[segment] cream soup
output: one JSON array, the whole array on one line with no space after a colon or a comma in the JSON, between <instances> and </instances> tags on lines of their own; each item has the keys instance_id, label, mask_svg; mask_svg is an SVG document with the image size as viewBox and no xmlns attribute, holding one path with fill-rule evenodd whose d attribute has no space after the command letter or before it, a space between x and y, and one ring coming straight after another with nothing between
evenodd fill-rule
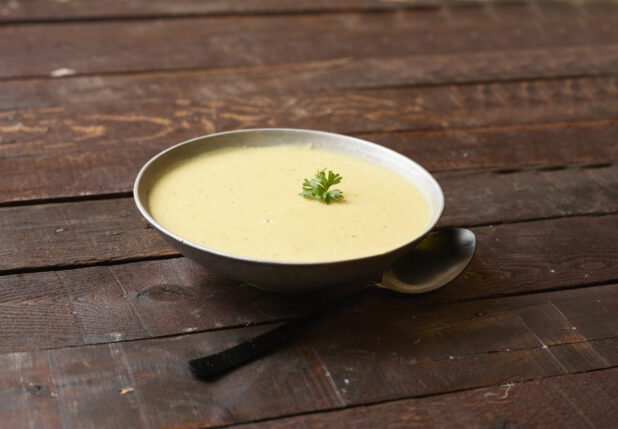
<instances>
[{"instance_id":1,"label":"cream soup","mask_svg":"<svg viewBox=\"0 0 618 429\"><path fill-rule=\"evenodd\" d=\"M352 156L300 146L285 146L231 148L207 152L168 167L155 182L149 196L148 203L151 214L156 221L171 232L189 241L220 252L259 259L292 262L316 262L355 258L383 253L405 244L422 233L429 223L430 210L426 199L412 183L383 167ZM343 181L332 187L343 191L344 199L327 205L322 201L304 198L299 195L304 178L312 179L317 170L327 168L342 175Z\"/></svg>"}]
</instances>

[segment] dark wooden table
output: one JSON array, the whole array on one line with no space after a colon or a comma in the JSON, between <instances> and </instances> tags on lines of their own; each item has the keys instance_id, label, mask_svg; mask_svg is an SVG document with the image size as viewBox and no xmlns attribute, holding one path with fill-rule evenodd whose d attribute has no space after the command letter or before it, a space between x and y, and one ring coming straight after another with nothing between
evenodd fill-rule
<instances>
[{"instance_id":1,"label":"dark wooden table","mask_svg":"<svg viewBox=\"0 0 618 429\"><path fill-rule=\"evenodd\" d=\"M618 379L618 3L584 3L343 0L339 1L55 0L1 1L0 6L0 427L215 427L247 424L254 428L356 427L617 427ZM332 288L308 295L282 296L245 287L199 267L171 250L137 212L131 194L133 180L144 162L159 151L185 139L222 130L275 126L310 128L355 135L388 146L420 162L436 176L445 191L446 209L439 226L466 226L478 235L477 253L466 273L439 292L411 298L378 291L269 355L211 383L192 379L186 361L225 348L350 292L359 285Z\"/></svg>"}]
</instances>

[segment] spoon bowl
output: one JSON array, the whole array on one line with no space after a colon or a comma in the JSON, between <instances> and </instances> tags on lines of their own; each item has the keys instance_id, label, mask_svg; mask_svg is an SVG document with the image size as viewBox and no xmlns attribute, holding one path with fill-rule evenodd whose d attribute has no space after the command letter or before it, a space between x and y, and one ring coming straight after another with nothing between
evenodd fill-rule
<instances>
[{"instance_id":1,"label":"spoon bowl","mask_svg":"<svg viewBox=\"0 0 618 429\"><path fill-rule=\"evenodd\" d=\"M426 236L416 245L414 249L395 262L384 274L382 280L376 286L402 293L412 294L428 292L439 288L449 283L461 273L469 263L474 253L476 245L476 238L472 231L462 228L451 228L432 232Z\"/></svg>"}]
</instances>

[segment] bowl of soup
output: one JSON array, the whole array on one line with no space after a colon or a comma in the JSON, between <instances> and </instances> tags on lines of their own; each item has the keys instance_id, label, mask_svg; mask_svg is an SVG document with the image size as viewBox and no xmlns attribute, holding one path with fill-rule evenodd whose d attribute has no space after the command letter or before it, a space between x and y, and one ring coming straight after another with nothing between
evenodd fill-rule
<instances>
[{"instance_id":1,"label":"bowl of soup","mask_svg":"<svg viewBox=\"0 0 618 429\"><path fill-rule=\"evenodd\" d=\"M271 128L224 132L191 139L163 151L146 163L137 176L134 188L134 197L139 211L170 245L187 257L224 276L267 290L282 292L300 292L360 279L376 278L434 227L444 208L444 198L439 184L425 169L410 159L385 147L360 139L322 131ZM340 191L341 198L327 202L317 194L301 195L304 187L322 171L327 179L330 171L341 176L341 181L328 189Z\"/></svg>"}]
</instances>

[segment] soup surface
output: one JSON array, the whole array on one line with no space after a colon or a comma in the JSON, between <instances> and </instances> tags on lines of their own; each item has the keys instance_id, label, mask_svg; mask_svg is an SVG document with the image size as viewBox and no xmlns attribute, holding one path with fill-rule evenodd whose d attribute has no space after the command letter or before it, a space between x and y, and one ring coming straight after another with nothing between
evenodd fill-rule
<instances>
[{"instance_id":1,"label":"soup surface","mask_svg":"<svg viewBox=\"0 0 618 429\"><path fill-rule=\"evenodd\" d=\"M428 224L430 211L426 199L412 183L385 168L352 156L300 146L291 145L254 148L231 148L208 152L172 165L156 180L149 196L149 210L154 219L168 230L187 240L217 251L265 260L305 262L331 261L379 254L400 246L420 235ZM343 181L330 189L341 189L344 199L326 204L322 201L299 196L304 178L312 179L318 169L324 168L339 173Z\"/></svg>"}]
</instances>

